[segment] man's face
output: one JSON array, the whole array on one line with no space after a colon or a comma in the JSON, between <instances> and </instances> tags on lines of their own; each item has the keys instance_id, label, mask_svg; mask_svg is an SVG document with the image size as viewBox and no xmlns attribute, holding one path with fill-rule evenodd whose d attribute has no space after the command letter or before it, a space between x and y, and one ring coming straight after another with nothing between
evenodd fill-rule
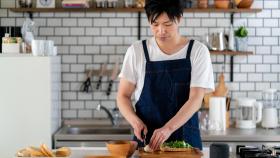
<instances>
[{"instance_id":1,"label":"man's face","mask_svg":"<svg viewBox=\"0 0 280 158\"><path fill-rule=\"evenodd\" d=\"M178 31L178 27L180 19L176 19L175 21L170 20L167 14L165 13L163 13L152 23L150 25L152 32L156 39L163 42L169 41L175 37L177 35Z\"/></svg>"}]
</instances>

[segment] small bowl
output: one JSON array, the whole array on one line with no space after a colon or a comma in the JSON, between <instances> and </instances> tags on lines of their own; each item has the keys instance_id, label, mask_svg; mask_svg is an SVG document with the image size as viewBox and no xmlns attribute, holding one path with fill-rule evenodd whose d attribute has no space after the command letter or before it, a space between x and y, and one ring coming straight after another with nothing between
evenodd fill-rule
<instances>
[{"instance_id":1,"label":"small bowl","mask_svg":"<svg viewBox=\"0 0 280 158\"><path fill-rule=\"evenodd\" d=\"M135 151L137 147L138 143L135 141L117 140L119 141L110 141L106 143L107 148L108 150L111 154L112 155L116 155L130 157Z\"/></svg>"},{"instance_id":2,"label":"small bowl","mask_svg":"<svg viewBox=\"0 0 280 158\"><path fill-rule=\"evenodd\" d=\"M230 1L228 0L215 0L215 8L221 9L225 9L229 8L229 5Z\"/></svg>"},{"instance_id":3,"label":"small bowl","mask_svg":"<svg viewBox=\"0 0 280 158\"><path fill-rule=\"evenodd\" d=\"M253 3L254 0L241 0L237 6L239 8L250 8Z\"/></svg>"}]
</instances>

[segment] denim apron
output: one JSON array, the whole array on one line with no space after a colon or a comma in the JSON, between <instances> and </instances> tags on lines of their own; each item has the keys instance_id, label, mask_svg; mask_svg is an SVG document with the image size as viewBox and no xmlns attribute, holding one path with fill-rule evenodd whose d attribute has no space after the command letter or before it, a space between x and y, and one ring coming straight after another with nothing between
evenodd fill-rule
<instances>
[{"instance_id":1,"label":"denim apron","mask_svg":"<svg viewBox=\"0 0 280 158\"><path fill-rule=\"evenodd\" d=\"M155 129L161 128L163 126L173 117L175 116L182 106L189 98L191 75L191 65L190 56L194 40L190 40L187 52L186 58L182 59L161 61L150 61L147 47L146 40L142 41L145 56L146 60L146 70L143 89L139 99L135 106L137 116L144 122L148 129L148 132L146 136L146 140L147 144L148 144L153 133ZM195 147L202 149L202 146L199 128L198 116L197 111L186 123L174 132L170 136L167 141L183 140ZM134 140L138 141L139 148L144 146L143 142L139 141L134 135Z\"/></svg>"}]
</instances>

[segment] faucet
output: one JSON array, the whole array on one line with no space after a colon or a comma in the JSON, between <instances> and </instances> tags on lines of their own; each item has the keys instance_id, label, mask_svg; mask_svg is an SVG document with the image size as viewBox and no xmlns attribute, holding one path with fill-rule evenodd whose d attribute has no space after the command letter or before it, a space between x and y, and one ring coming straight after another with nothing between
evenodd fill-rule
<instances>
[{"instance_id":1,"label":"faucet","mask_svg":"<svg viewBox=\"0 0 280 158\"><path fill-rule=\"evenodd\" d=\"M110 111L105 107L99 104L98 104L96 108L97 111L100 111L101 109L105 111L107 114L113 126L117 125L116 124L114 119Z\"/></svg>"}]
</instances>

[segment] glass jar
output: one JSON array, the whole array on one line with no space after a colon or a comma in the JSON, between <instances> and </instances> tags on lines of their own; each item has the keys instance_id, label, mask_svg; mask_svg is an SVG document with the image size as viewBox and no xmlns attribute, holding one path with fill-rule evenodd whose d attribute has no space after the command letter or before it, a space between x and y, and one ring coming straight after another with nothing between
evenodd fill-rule
<instances>
[{"instance_id":1,"label":"glass jar","mask_svg":"<svg viewBox=\"0 0 280 158\"><path fill-rule=\"evenodd\" d=\"M107 8L108 4L108 1L106 0L96 0L96 7L99 8Z\"/></svg>"},{"instance_id":2,"label":"glass jar","mask_svg":"<svg viewBox=\"0 0 280 158\"><path fill-rule=\"evenodd\" d=\"M119 126L121 123L121 116L120 112L118 108L114 108L113 111L112 115L113 115L114 122L115 126Z\"/></svg>"},{"instance_id":3,"label":"glass jar","mask_svg":"<svg viewBox=\"0 0 280 158\"><path fill-rule=\"evenodd\" d=\"M108 0L108 8L116 8L117 6L117 1L119 0Z\"/></svg>"},{"instance_id":4,"label":"glass jar","mask_svg":"<svg viewBox=\"0 0 280 158\"><path fill-rule=\"evenodd\" d=\"M125 7L127 8L131 8L135 6L135 0L125 0Z\"/></svg>"}]
</instances>

